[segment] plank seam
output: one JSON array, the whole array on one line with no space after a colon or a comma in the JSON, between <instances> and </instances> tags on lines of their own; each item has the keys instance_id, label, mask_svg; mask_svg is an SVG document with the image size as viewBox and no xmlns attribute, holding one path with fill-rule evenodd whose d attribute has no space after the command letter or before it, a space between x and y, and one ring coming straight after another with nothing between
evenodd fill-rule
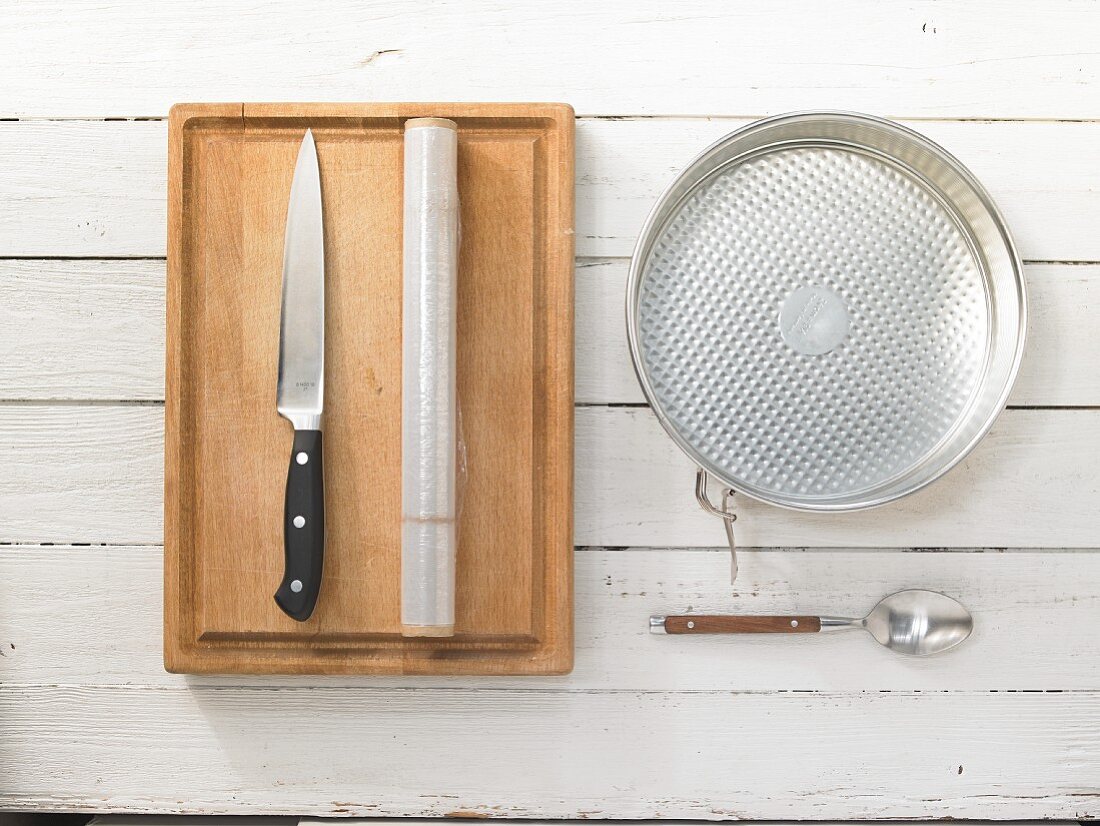
<instances>
[{"instance_id":1,"label":"plank seam","mask_svg":"<svg viewBox=\"0 0 1100 826\"><path fill-rule=\"evenodd\" d=\"M1100 698L1100 689L861 689L846 690L826 689L651 689L514 687L470 686L379 686L372 681L378 678L367 676L361 685L329 685L311 681L305 684L291 683L275 684L259 682L249 684L190 682L184 685L125 683L34 683L6 682L0 685L0 695L22 691L50 690L163 692L192 694L196 691L238 693L242 691L332 693L360 692L405 694L422 693L503 694L560 695L705 696L725 697L740 696L810 695L820 698L848 698L866 695L896 695L910 698L920 695L983 696L994 694L1030 695L1043 694L1071 695ZM246 678L250 675L224 675L233 679ZM273 675L262 679L279 680L281 675ZM205 677L217 675L194 675Z\"/></svg>"},{"instance_id":2,"label":"plank seam","mask_svg":"<svg viewBox=\"0 0 1100 826\"><path fill-rule=\"evenodd\" d=\"M598 113L575 113L575 120L604 122L623 121L752 121L774 116L781 113L733 113L711 114L639 113L599 114ZM881 116L891 120L927 123L963 123L986 124L1018 123L1023 124L1081 124L1100 123L1100 118L1046 117L1020 117L964 116L955 117L917 116L902 114L885 114ZM152 115L110 116L17 116L0 117L0 123L132 123L167 122L168 115Z\"/></svg>"},{"instance_id":3,"label":"plank seam","mask_svg":"<svg viewBox=\"0 0 1100 826\"><path fill-rule=\"evenodd\" d=\"M63 262L67 261L82 262L122 262L137 261L166 262L166 255L91 255L87 256L71 255L60 255L54 256L37 254L35 255L0 255L0 264L7 261L22 262ZM1083 267L1100 265L1100 259L1021 259L1024 266L1054 266ZM574 268L583 269L631 260L632 256L624 255L617 256L597 255L576 255ZM605 238L610 236L591 236L580 232L579 237Z\"/></svg>"},{"instance_id":4,"label":"plank seam","mask_svg":"<svg viewBox=\"0 0 1100 826\"><path fill-rule=\"evenodd\" d=\"M1057 546L1011 547L955 547L949 546L923 547L917 546L901 547L763 546L738 546L738 554L746 555L778 553L791 554L939 554L948 555L971 554L1023 554L1030 553L1053 554L1089 554L1100 553L1100 547L1061 547ZM42 550L47 549L70 550L96 548L163 551L163 543L140 542L24 541L0 541L0 553ZM730 552L727 546L692 546L574 545L574 551L580 553L708 553L725 555Z\"/></svg>"}]
</instances>

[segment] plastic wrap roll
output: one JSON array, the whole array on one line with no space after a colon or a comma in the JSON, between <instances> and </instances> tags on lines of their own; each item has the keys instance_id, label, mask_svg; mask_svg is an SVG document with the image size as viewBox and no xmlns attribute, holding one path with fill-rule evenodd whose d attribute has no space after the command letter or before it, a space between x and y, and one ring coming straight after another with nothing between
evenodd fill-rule
<instances>
[{"instance_id":1,"label":"plastic wrap roll","mask_svg":"<svg viewBox=\"0 0 1100 826\"><path fill-rule=\"evenodd\" d=\"M459 232L457 178L457 131L454 122L433 117L406 121L404 137L404 206L402 508L402 633L406 636L449 636L453 634L460 445L456 381L457 272Z\"/></svg>"}]
</instances>

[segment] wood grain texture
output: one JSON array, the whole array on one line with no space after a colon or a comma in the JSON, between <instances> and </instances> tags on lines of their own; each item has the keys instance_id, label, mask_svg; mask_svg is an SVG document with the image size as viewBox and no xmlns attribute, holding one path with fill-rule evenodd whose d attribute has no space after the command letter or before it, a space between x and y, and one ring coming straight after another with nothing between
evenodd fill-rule
<instances>
[{"instance_id":1,"label":"wood grain texture","mask_svg":"<svg viewBox=\"0 0 1100 826\"><path fill-rule=\"evenodd\" d=\"M164 261L102 261L0 260L0 400L159 400L164 398ZM1029 329L1024 361L1009 403L1015 406L1100 406L1100 336L1094 335L1096 307L1100 301L1100 265L1031 265L1025 267L1029 305ZM644 402L630 360L623 319L627 260L578 259L576 266L576 401L584 405Z\"/></svg>"},{"instance_id":2,"label":"wood grain texture","mask_svg":"<svg viewBox=\"0 0 1100 826\"><path fill-rule=\"evenodd\" d=\"M1004 551L987 550L900 552L885 550L741 550L738 583L729 585L729 552L717 549L581 549L576 556L576 664L571 675L545 678L513 677L357 677L179 676L163 672L160 621L161 550L156 547L15 546L0 551L0 577L10 598L0 597L0 682L7 684L195 686L351 686L385 688L553 688L572 691L880 691L1100 690L1100 638L1093 632L1100 601L1091 584L1100 579L1100 552ZM838 614L863 615L885 593L920 585L960 598L975 615L975 632L957 651L930 659L892 656L863 633L851 632L777 640L751 635L666 638L648 633L647 620L652 613Z\"/></svg>"},{"instance_id":3,"label":"wood grain texture","mask_svg":"<svg viewBox=\"0 0 1100 826\"><path fill-rule=\"evenodd\" d=\"M431 822L424 819L418 822L403 818L399 821L395 818L364 818L348 818L348 826L417 826L431 826ZM129 815L98 815L94 826L133 826L128 821ZM738 826L801 826L805 821L740 821ZM920 821L862 821L859 826L917 826ZM327 826L321 818L304 817L299 819L298 826ZM545 819L531 818L525 826L556 826ZM1024 821L1000 821L998 826L1033 826ZM1048 821L1049 826L1077 826L1077 821ZM664 826L691 826L691 821L664 821ZM216 826L234 826L231 824L216 824Z\"/></svg>"},{"instance_id":4,"label":"wood grain texture","mask_svg":"<svg viewBox=\"0 0 1100 826\"><path fill-rule=\"evenodd\" d=\"M5 173L0 179L0 256L164 256L166 247L166 212L167 122L67 122L55 121L21 122L0 122L0 157L4 158Z\"/></svg>"},{"instance_id":5,"label":"wood grain texture","mask_svg":"<svg viewBox=\"0 0 1100 826\"><path fill-rule=\"evenodd\" d=\"M3 401L62 400L160 401L164 398L164 350L165 265L164 261L0 260L0 393Z\"/></svg>"},{"instance_id":6,"label":"wood grain texture","mask_svg":"<svg viewBox=\"0 0 1100 826\"><path fill-rule=\"evenodd\" d=\"M1094 118L1099 77L1094 40L1098 12L1092 3L1050 0L1039 15L1026 4L923 0L889 11L873 0L857 0L824 6L811 0L784 0L761 7L704 0L673 9L659 0L596 6L577 0L519 8L505 5L470 3L411 9L397 0L364 4L346 0L321 5L243 0L228 7L212 0L162 5L128 0L112 3L18 4L9 11L0 38L0 75L7 79L0 116L162 116L176 100L361 100L365 98L467 100L569 99L584 114L758 114L823 107L912 116Z\"/></svg>"},{"instance_id":7,"label":"wood grain texture","mask_svg":"<svg viewBox=\"0 0 1100 826\"><path fill-rule=\"evenodd\" d=\"M1095 769L1100 760L1100 693L753 693L690 691L680 693L453 690L432 691L313 686L262 688L196 685L178 688L7 685L0 689L0 717L5 723L4 749L0 751L0 807L42 809L360 816L437 816L460 812L496 817L758 819L809 818L1088 818L1100 815L1100 796Z\"/></svg>"},{"instance_id":8,"label":"wood grain texture","mask_svg":"<svg viewBox=\"0 0 1100 826\"><path fill-rule=\"evenodd\" d=\"M735 530L739 546L867 547L1092 547L1096 545L1095 501L1100 494L1100 417L1092 410L1013 410L1004 412L988 435L965 460L933 485L894 503L868 510L843 514L811 514L780 509L737 495L732 506L739 516ZM577 543L591 545L716 545L724 540L721 520L702 512L692 495L696 467L673 445L648 408L583 408L577 416Z\"/></svg>"},{"instance_id":9,"label":"wood grain texture","mask_svg":"<svg viewBox=\"0 0 1100 826\"><path fill-rule=\"evenodd\" d=\"M28 121L0 123L0 155L6 159L5 175L0 178L0 256L164 256L166 246L165 181L167 126L163 121ZM1002 209L1024 259L1046 261L1100 261L1100 234L1096 233L1094 216L1100 211L1100 190L1094 185L1100 170L1100 122L910 121L903 122L943 145L975 173ZM638 231L661 191L690 160L721 136L750 122L744 118L624 119L581 118L577 120L576 249L581 256L628 256Z\"/></svg>"},{"instance_id":10,"label":"wood grain texture","mask_svg":"<svg viewBox=\"0 0 1100 826\"><path fill-rule=\"evenodd\" d=\"M664 617L663 628L668 635L701 634L793 634L816 633L821 630L820 618L816 616L794 615L739 615L670 615Z\"/></svg>"},{"instance_id":11,"label":"wood grain texture","mask_svg":"<svg viewBox=\"0 0 1100 826\"><path fill-rule=\"evenodd\" d=\"M783 547L1022 547L1089 548L1097 546L1095 503L1100 495L1100 417L1092 410L1008 410L970 457L931 487L888 506L845 514L811 514L788 511L737 497L737 537L740 545ZM162 412L157 406L46 405L0 405L0 453L6 464L0 479L0 498L11 505L0 514L0 542L60 542L157 543L162 541ZM675 547L717 545L724 541L721 523L698 508L693 495L695 469L667 437L647 408L582 407L576 411L575 542L580 545ZM280 449L278 475L284 471Z\"/></svg>"},{"instance_id":12,"label":"wood grain texture","mask_svg":"<svg viewBox=\"0 0 1100 826\"><path fill-rule=\"evenodd\" d=\"M40 541L101 542L162 542L163 532L163 409L159 406L107 404L72 406L17 404L0 406L0 458L6 470L0 477L0 542L22 542L17 537L38 533L52 535Z\"/></svg>"},{"instance_id":13,"label":"wood grain texture","mask_svg":"<svg viewBox=\"0 0 1100 826\"><path fill-rule=\"evenodd\" d=\"M1094 217L1100 209L1100 193L1094 184L1100 172L1100 147L1095 136L1100 122L1064 123L915 120L904 123L939 144L964 163L985 186L1001 210L1023 258L1033 261L1100 260L1100 239L1096 238ZM631 254L638 231L664 189L698 155L721 137L751 122L742 118L599 120L580 121L578 132L578 251L587 256L619 256Z\"/></svg>"},{"instance_id":14,"label":"wood grain texture","mask_svg":"<svg viewBox=\"0 0 1100 826\"><path fill-rule=\"evenodd\" d=\"M585 549L576 553L576 662L572 674L541 679L532 685L572 691L998 691L1100 691L1100 638L1094 633L1100 600L1091 584L1100 579L1100 552L1016 551L741 551L737 584L729 586L729 552L715 549ZM161 549L153 547L22 547L0 549L0 576L12 597L0 600L0 682L7 684L334 686L529 689L531 678L502 676L463 679L452 676L388 676L384 678L305 678L301 676L180 676L163 672L161 642ZM858 631L778 640L750 635L669 638L649 635L647 619L653 613L865 614L882 595L918 585L958 597L975 616L975 632L958 651L928 659L897 657Z\"/></svg>"},{"instance_id":15,"label":"wood grain texture","mask_svg":"<svg viewBox=\"0 0 1100 826\"><path fill-rule=\"evenodd\" d=\"M742 504L741 540L828 544L848 535L901 550L742 551L739 586L729 586L727 552L678 548L624 549L623 544L720 545L723 531L692 502L690 468L651 435L647 411L580 411L578 509L586 539L616 537L615 547L577 553L577 669L553 678L178 676L161 670L160 547L5 545L0 562L0 808L96 812L560 817L809 820L888 818L1099 818L1100 647L1095 634L1100 552L1059 549L1064 538L1096 547L1096 410L1009 412L986 452L942 482L943 493L861 524L788 523L793 514ZM639 401L621 338L621 262L592 259L629 255L638 227L662 188L704 146L752 117L800 108L849 108L900 117L959 156L994 194L1026 258L1041 262L1100 262L1097 3L1060 0L1039 7L988 0L727 3L720 0L622 4L453 4L237 2L160 3L8 3L0 26L1 116L163 117L175 99L565 98L593 117L577 120L578 400L588 405ZM158 399L163 398L163 262L0 261L0 541L160 541L162 437ZM0 256L165 256L167 123L152 121L0 121ZM860 613L884 593L921 585L959 596L978 617L974 636L958 652L920 662L892 656L861 635L651 637L644 626L650 613ZM1096 405L1095 267L1029 267L1032 331L1014 405ZM1023 552L910 552L910 544L967 545L1011 530L1043 547Z\"/></svg>"},{"instance_id":16,"label":"wood grain texture","mask_svg":"<svg viewBox=\"0 0 1100 826\"><path fill-rule=\"evenodd\" d=\"M165 665L171 671L227 673L561 673L572 662L573 112L563 105L217 105L177 105L171 119L165 442ZM458 305L458 386L467 456L467 480L459 529L455 635L445 639L401 638L400 608L402 120L435 114L458 122L462 237ZM312 127L320 160L326 231L326 560L320 600L312 618L300 624L283 614L271 598L281 573L284 481L292 427L274 410L283 231L294 160L305 125Z\"/></svg>"},{"instance_id":17,"label":"wood grain texture","mask_svg":"<svg viewBox=\"0 0 1100 826\"><path fill-rule=\"evenodd\" d=\"M159 400L164 398L164 261L102 261L0 260L0 400ZM1009 403L1015 406L1100 406L1100 336L1094 335L1096 307L1100 301L1100 265L1031 265L1025 267L1029 305L1029 329L1024 361ZM627 260L578 259L576 266L576 401L584 405L644 402L630 360L623 319Z\"/></svg>"}]
</instances>

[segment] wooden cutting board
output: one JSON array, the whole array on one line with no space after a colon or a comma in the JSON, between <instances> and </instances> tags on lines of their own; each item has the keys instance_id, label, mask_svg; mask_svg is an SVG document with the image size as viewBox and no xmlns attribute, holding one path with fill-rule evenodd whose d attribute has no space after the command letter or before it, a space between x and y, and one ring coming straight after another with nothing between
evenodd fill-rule
<instances>
[{"instance_id":1,"label":"wooden cutting board","mask_svg":"<svg viewBox=\"0 0 1100 826\"><path fill-rule=\"evenodd\" d=\"M165 665L168 671L198 673L438 674L558 674L572 667L573 223L573 109L558 104L244 104L179 104L170 113L165 488ZM407 639L400 636L402 125L408 117L447 117L458 123L461 226L458 327L458 391L468 462L457 557L456 635L448 639ZM272 600L283 566L282 506L293 429L275 410L283 231L296 151L307 126L317 139L325 212L326 296L325 438L327 538L324 578L317 610L305 624L286 617Z\"/></svg>"}]
</instances>

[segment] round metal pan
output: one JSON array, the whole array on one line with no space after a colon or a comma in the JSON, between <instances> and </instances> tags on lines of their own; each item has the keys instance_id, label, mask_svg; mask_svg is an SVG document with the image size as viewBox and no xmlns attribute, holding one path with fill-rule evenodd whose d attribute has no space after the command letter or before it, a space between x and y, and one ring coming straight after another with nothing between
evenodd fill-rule
<instances>
[{"instance_id":1,"label":"round metal pan","mask_svg":"<svg viewBox=\"0 0 1100 826\"><path fill-rule=\"evenodd\" d=\"M704 151L665 191L644 225L633 256L628 285L627 327L633 360L644 393L666 431L700 468L733 490L778 506L815 511L844 511L875 506L902 497L935 480L962 459L986 433L1005 404L1022 354L1027 309L1020 261L1001 215L977 180L952 156L918 133L886 120L850 113L814 112L768 118L733 133Z\"/></svg>"}]
</instances>

